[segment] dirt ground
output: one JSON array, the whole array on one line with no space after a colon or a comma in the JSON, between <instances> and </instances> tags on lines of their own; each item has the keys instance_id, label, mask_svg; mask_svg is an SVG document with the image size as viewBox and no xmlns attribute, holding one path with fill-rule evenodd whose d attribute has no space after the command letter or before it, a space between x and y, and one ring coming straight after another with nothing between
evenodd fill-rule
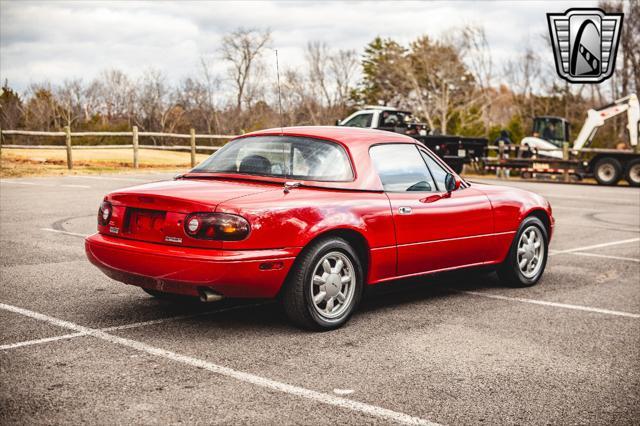
<instances>
[{"instance_id":1,"label":"dirt ground","mask_svg":"<svg viewBox=\"0 0 640 426\"><path fill-rule=\"evenodd\" d=\"M47 176L115 172L133 172L133 154L131 149L79 149L73 151L73 169L68 171L66 163L66 149L21 149L5 148L1 150L0 161L0 177ZM190 168L190 152L165 151L149 149L139 149L139 165L142 170L149 169L156 171L177 171ZM203 154L196 154L196 163L204 160L209 155Z\"/></svg>"}]
</instances>

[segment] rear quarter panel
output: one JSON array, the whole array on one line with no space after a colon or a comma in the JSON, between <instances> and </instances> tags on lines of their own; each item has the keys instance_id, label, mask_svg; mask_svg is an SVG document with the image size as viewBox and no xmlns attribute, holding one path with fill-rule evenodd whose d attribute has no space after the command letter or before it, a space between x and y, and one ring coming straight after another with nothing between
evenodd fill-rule
<instances>
[{"instance_id":1,"label":"rear quarter panel","mask_svg":"<svg viewBox=\"0 0 640 426\"><path fill-rule=\"evenodd\" d=\"M248 238L242 241L222 243L224 249L263 249L293 247L304 247L315 238L327 232L340 229L354 230L363 236L370 250L370 268L367 281L371 283L396 275L396 265L395 231L388 198L381 192L328 190L302 187L292 189L287 194L282 190L252 195L220 204L215 211L241 215L247 219L251 226L251 232Z\"/></svg>"},{"instance_id":2,"label":"rear quarter panel","mask_svg":"<svg viewBox=\"0 0 640 426\"><path fill-rule=\"evenodd\" d=\"M516 188L496 185L489 185L476 183L472 183L472 187L480 190L486 194L490 201L493 209L494 219L494 243L497 249L496 252L497 256L493 261L493 263L503 262L515 235L522 221L533 212L537 210L544 212L549 218L551 226L549 230L549 238L551 238L554 223L550 205L545 198L532 192Z\"/></svg>"}]
</instances>

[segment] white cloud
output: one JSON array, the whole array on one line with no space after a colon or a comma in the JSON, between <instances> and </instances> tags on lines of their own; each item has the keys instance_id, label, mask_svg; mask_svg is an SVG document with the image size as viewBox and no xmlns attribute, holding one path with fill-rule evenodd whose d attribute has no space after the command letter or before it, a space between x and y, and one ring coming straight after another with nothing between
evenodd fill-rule
<instances>
[{"instance_id":1,"label":"white cloud","mask_svg":"<svg viewBox=\"0 0 640 426\"><path fill-rule=\"evenodd\" d=\"M0 6L0 78L9 80L10 85L23 90L31 82L48 80L54 83L70 78L81 77L89 81L105 68L119 68L135 77L149 67L162 70L173 83L185 76L197 73L201 55L216 59L216 70L223 75L225 66L220 60L218 50L222 35L239 27L254 28L270 28L273 32L273 46L279 49L282 67L296 67L303 63L305 43L316 39L336 48L360 50L377 35L407 43L423 33L436 37L470 22L485 27L498 69L506 59L519 55L525 42L545 49L542 37L546 32L546 12L561 12L577 4L565 2L366 2L151 2L27 2L1 1ZM551 52L541 54L551 62ZM580 4L592 6L595 2L588 1Z\"/></svg>"}]
</instances>

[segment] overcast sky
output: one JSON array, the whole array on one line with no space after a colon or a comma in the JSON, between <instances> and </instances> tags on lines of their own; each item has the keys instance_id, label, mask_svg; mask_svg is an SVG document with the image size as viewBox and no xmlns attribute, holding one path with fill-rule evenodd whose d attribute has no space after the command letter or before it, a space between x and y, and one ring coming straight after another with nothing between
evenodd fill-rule
<instances>
[{"instance_id":1,"label":"overcast sky","mask_svg":"<svg viewBox=\"0 0 640 426\"><path fill-rule=\"evenodd\" d=\"M296 67L303 63L305 45L310 41L324 41L331 47L361 51L366 44L378 35L406 43L423 34L437 36L468 23L484 25L498 69L507 58L516 57L526 43L545 49L540 55L552 62L552 52L546 52L541 35L547 33L546 12L564 12L568 7L595 6L595 1L575 2L549 1L477 2L349 2L332 1L280 2L275 1L255 2L140 2L54 1L33 2L0 0L0 78L22 91L32 82L48 80L55 84L70 78L90 80L107 68L118 68L136 78L147 68L161 69L171 83L197 73L200 58L204 56L217 60L217 71L224 75L225 66L219 59L219 48L222 35L239 27L252 28L270 28L273 33L272 46L279 49L281 68Z\"/></svg>"}]
</instances>

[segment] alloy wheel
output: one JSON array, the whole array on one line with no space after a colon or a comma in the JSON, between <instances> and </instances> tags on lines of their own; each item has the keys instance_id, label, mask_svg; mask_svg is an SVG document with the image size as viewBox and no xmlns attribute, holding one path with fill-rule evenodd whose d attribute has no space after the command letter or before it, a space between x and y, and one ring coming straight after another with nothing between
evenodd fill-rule
<instances>
[{"instance_id":1,"label":"alloy wheel","mask_svg":"<svg viewBox=\"0 0 640 426\"><path fill-rule=\"evenodd\" d=\"M349 308L354 297L356 288L356 274L353 264L347 255L341 252L333 251L326 254L317 262L312 274L310 286L310 293L312 305L315 311L323 318L329 320L333 320L341 317Z\"/></svg>"},{"instance_id":2,"label":"alloy wheel","mask_svg":"<svg viewBox=\"0 0 640 426\"><path fill-rule=\"evenodd\" d=\"M521 235L518 243L517 256L517 261L520 272L527 278L532 278L536 276L540 270L543 263L545 252L544 242L541 230L536 226L528 226Z\"/></svg>"}]
</instances>

